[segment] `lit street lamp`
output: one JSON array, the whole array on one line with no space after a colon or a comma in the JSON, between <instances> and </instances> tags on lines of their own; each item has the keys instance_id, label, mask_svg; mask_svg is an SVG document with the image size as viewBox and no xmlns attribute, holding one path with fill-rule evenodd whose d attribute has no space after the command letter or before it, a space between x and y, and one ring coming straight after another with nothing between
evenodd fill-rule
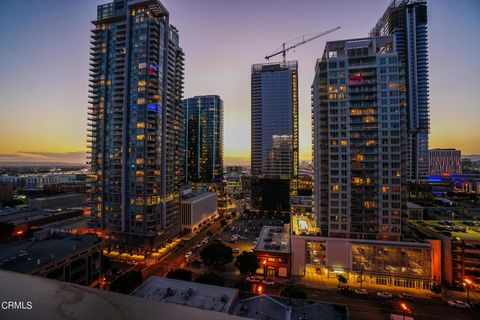
<instances>
[{"instance_id":1,"label":"lit street lamp","mask_svg":"<svg viewBox=\"0 0 480 320\"><path fill-rule=\"evenodd\" d=\"M470 279L464 279L463 285L464 285L465 288L466 286L467 294L467 302L470 306L469 286L470 288L471 283L472 283Z\"/></svg>"},{"instance_id":2,"label":"lit street lamp","mask_svg":"<svg viewBox=\"0 0 480 320\"><path fill-rule=\"evenodd\" d=\"M361 263L360 266L360 289L364 288L363 287L363 271L364 263Z\"/></svg>"},{"instance_id":3,"label":"lit street lamp","mask_svg":"<svg viewBox=\"0 0 480 320\"><path fill-rule=\"evenodd\" d=\"M403 320L405 320L406 316L406 312L408 309L407 305L405 303L401 303L401 306L403 310Z\"/></svg>"}]
</instances>

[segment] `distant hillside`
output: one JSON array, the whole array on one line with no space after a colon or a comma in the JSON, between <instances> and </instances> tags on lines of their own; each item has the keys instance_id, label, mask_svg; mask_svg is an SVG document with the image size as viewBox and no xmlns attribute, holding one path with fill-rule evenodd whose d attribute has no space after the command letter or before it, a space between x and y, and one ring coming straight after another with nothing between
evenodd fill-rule
<instances>
[{"instance_id":1,"label":"distant hillside","mask_svg":"<svg viewBox=\"0 0 480 320\"><path fill-rule=\"evenodd\" d=\"M0 167L82 167L87 166L83 163L78 163L56 162L30 162L26 161L24 162L20 161L17 161L13 162L0 162Z\"/></svg>"},{"instance_id":2,"label":"distant hillside","mask_svg":"<svg viewBox=\"0 0 480 320\"><path fill-rule=\"evenodd\" d=\"M464 158L468 158L474 161L480 161L480 154L464 155L462 154L461 158L463 159Z\"/></svg>"}]
</instances>

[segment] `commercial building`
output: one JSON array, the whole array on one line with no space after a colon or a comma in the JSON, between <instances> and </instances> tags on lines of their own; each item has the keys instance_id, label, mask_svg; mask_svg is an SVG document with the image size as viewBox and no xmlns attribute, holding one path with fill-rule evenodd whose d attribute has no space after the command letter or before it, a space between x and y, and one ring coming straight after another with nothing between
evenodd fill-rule
<instances>
[{"instance_id":1,"label":"commercial building","mask_svg":"<svg viewBox=\"0 0 480 320\"><path fill-rule=\"evenodd\" d=\"M424 243L392 241L380 241L345 239L304 236L292 236L291 243L292 261L291 259L292 275L303 276L307 275L315 277L336 278L338 274L343 274L352 283L363 281L371 284L422 289L431 289L433 285L441 283L441 245L439 240L429 240Z\"/></svg>"},{"instance_id":2,"label":"commercial building","mask_svg":"<svg viewBox=\"0 0 480 320\"><path fill-rule=\"evenodd\" d=\"M424 215L423 215L425 208L412 202L407 201L407 212L408 220L423 220Z\"/></svg>"},{"instance_id":3,"label":"commercial building","mask_svg":"<svg viewBox=\"0 0 480 320\"><path fill-rule=\"evenodd\" d=\"M155 276L151 276L136 289L131 294L132 296L155 301L182 305L205 310L220 312L226 314L231 314L237 302L238 296L238 289L204 284L193 282L167 278Z\"/></svg>"},{"instance_id":4,"label":"commercial building","mask_svg":"<svg viewBox=\"0 0 480 320\"><path fill-rule=\"evenodd\" d=\"M88 199L87 194L71 193L63 194L52 196L44 197L29 199L29 208L33 210L46 209L53 209L69 207L82 205L85 205Z\"/></svg>"},{"instance_id":5,"label":"commercial building","mask_svg":"<svg viewBox=\"0 0 480 320\"><path fill-rule=\"evenodd\" d=\"M268 210L275 210L279 208L275 203L271 204L260 199L254 200L253 197L262 197L264 193L260 190L265 187L262 179L279 180L279 185L283 185L280 180L284 180L288 183L293 182L291 193L296 194L295 182L298 174L299 151L298 114L298 66L297 61L288 61L265 64L253 64L251 71L251 173L256 186L252 185L252 191L255 187L258 191L252 194L252 200L255 207Z\"/></svg>"},{"instance_id":6,"label":"commercial building","mask_svg":"<svg viewBox=\"0 0 480 320\"><path fill-rule=\"evenodd\" d=\"M437 149L439 148L429 150L430 175L441 174L462 174L461 157L461 151L454 149Z\"/></svg>"},{"instance_id":7,"label":"commercial building","mask_svg":"<svg viewBox=\"0 0 480 320\"><path fill-rule=\"evenodd\" d=\"M91 234L85 235L74 235L66 233L56 233L43 238L32 240L24 240L13 242L0 246L0 268L6 270L30 274L52 279L84 285L89 285L100 277L102 244L101 239L96 236Z\"/></svg>"},{"instance_id":8,"label":"commercial building","mask_svg":"<svg viewBox=\"0 0 480 320\"><path fill-rule=\"evenodd\" d=\"M478 222L470 221L461 221L429 220L427 221L418 221L410 223L410 228L414 231L414 235L420 239L436 239L441 242L442 258L442 279L445 284L452 287L462 288L462 284L466 278L470 280L475 288L480 289L480 230Z\"/></svg>"},{"instance_id":9,"label":"commercial building","mask_svg":"<svg viewBox=\"0 0 480 320\"><path fill-rule=\"evenodd\" d=\"M181 200L181 224L184 232L198 232L204 226L214 219L218 212L217 207L217 194L214 192L201 191L185 194Z\"/></svg>"},{"instance_id":10,"label":"commercial building","mask_svg":"<svg viewBox=\"0 0 480 320\"><path fill-rule=\"evenodd\" d=\"M2 310L2 320L28 320L41 317L45 319L56 320L64 320L66 315L80 319L114 319L147 320L167 319L186 320L194 319L199 320L245 320L245 318L211 310L202 310L185 305L159 302L118 293L72 284L67 285L63 282L0 270L0 282L4 288L15 288L15 290L0 290L0 301L17 301L26 303L23 297L28 297L28 301L32 303L32 309L14 309ZM80 297L73 303L66 303L67 297Z\"/></svg>"},{"instance_id":11,"label":"commercial building","mask_svg":"<svg viewBox=\"0 0 480 320\"><path fill-rule=\"evenodd\" d=\"M406 124L407 146L407 179L412 180L424 179L428 177L429 169L429 142L428 137L430 124L429 109L429 78L428 63L427 2L423 0L393 0L382 16L371 31L369 36L384 36L391 35L395 38L396 50L399 62L403 67L405 74L407 114Z\"/></svg>"},{"instance_id":12,"label":"commercial building","mask_svg":"<svg viewBox=\"0 0 480 320\"><path fill-rule=\"evenodd\" d=\"M290 256L291 252L290 243L290 225L286 223L283 227L269 226L263 226L263 227L253 250L260 262L260 266L256 273L268 277L289 277L291 272L290 269Z\"/></svg>"},{"instance_id":13,"label":"commercial building","mask_svg":"<svg viewBox=\"0 0 480 320\"><path fill-rule=\"evenodd\" d=\"M312 87L313 152L314 162L314 193L316 224L320 229L322 236L375 240L400 240L402 233L402 220L406 218L405 117L405 86L402 67L398 60L395 39L391 36L327 42L322 58L317 61L315 76Z\"/></svg>"},{"instance_id":14,"label":"commercial building","mask_svg":"<svg viewBox=\"0 0 480 320\"><path fill-rule=\"evenodd\" d=\"M9 201L13 200L14 193L13 190L13 185L0 185L0 203Z\"/></svg>"},{"instance_id":15,"label":"commercial building","mask_svg":"<svg viewBox=\"0 0 480 320\"><path fill-rule=\"evenodd\" d=\"M223 102L218 95L207 95L203 96L196 96L189 98L183 100L185 128L185 182L198 182L202 183L221 182L223 178Z\"/></svg>"},{"instance_id":16,"label":"commercial building","mask_svg":"<svg viewBox=\"0 0 480 320\"><path fill-rule=\"evenodd\" d=\"M179 45L178 30L169 23L169 13L158 0L142 0L138 1L114 0L113 2L98 6L96 20L92 21L94 27L91 31L90 72L89 96L90 100L88 139L90 152L89 159L91 167L91 190L94 214L101 219L102 227L114 235L110 239L127 250L140 247L148 251L180 232L180 185L184 182L183 163L184 156L183 145L183 106L181 99L183 92L183 52Z\"/></svg>"}]
</instances>

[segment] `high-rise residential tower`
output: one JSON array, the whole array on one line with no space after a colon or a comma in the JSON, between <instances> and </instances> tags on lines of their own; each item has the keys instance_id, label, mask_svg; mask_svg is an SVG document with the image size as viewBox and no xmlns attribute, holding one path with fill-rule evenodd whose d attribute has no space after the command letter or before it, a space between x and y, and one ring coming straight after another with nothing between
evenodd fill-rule
<instances>
[{"instance_id":1,"label":"high-rise residential tower","mask_svg":"<svg viewBox=\"0 0 480 320\"><path fill-rule=\"evenodd\" d=\"M169 24L169 13L158 0L115 0L110 3L98 6L97 15L91 35L89 130L88 128L92 180L91 187L94 213L100 218L103 228L115 236L111 238L127 246L147 248L158 244L180 231L179 210L179 188L183 180L183 107L181 100L183 89L183 53L179 45L178 31Z\"/></svg>"},{"instance_id":2,"label":"high-rise residential tower","mask_svg":"<svg viewBox=\"0 0 480 320\"><path fill-rule=\"evenodd\" d=\"M186 182L203 183L221 182L223 178L223 102L218 95L205 95L184 99L183 103L185 123L185 159L184 164L185 176Z\"/></svg>"},{"instance_id":3,"label":"high-rise residential tower","mask_svg":"<svg viewBox=\"0 0 480 320\"><path fill-rule=\"evenodd\" d=\"M402 221L406 213L404 196L406 175L405 162L405 88L402 69L396 51L393 37L365 38L327 42L323 56L316 62L316 72L312 87L313 150L314 158L314 196L316 223L323 236L362 239L400 240Z\"/></svg>"},{"instance_id":4,"label":"high-rise residential tower","mask_svg":"<svg viewBox=\"0 0 480 320\"><path fill-rule=\"evenodd\" d=\"M251 167L252 177L260 179L277 179L295 181L298 174L299 140L298 131L298 66L297 61L289 61L264 64L256 64L252 66L251 73ZM288 186L288 182L284 184Z\"/></svg>"},{"instance_id":5,"label":"high-rise residential tower","mask_svg":"<svg viewBox=\"0 0 480 320\"><path fill-rule=\"evenodd\" d=\"M398 54L399 62L404 65L406 75L407 111L407 178L413 180L427 178L429 173L429 146L428 142L429 126L429 87L428 54L427 13L427 4L425 0L394 0L371 31L369 36L380 36L393 35L396 42L396 49Z\"/></svg>"}]
</instances>

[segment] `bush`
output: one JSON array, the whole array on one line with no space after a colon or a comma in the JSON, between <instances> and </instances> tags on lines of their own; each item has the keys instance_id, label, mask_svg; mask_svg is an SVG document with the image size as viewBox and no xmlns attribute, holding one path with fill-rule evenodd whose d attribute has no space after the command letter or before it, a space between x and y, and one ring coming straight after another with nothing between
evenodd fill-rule
<instances>
[{"instance_id":1,"label":"bush","mask_svg":"<svg viewBox=\"0 0 480 320\"><path fill-rule=\"evenodd\" d=\"M137 287L143 282L141 272L137 270L132 270L119 277L119 278L113 281L110 286L110 290L116 292L120 293L129 294Z\"/></svg>"},{"instance_id":2,"label":"bush","mask_svg":"<svg viewBox=\"0 0 480 320\"><path fill-rule=\"evenodd\" d=\"M179 280L190 281L192 280L192 272L189 270L181 268L177 268L173 270L171 270L167 273L166 278L177 279Z\"/></svg>"},{"instance_id":3,"label":"bush","mask_svg":"<svg viewBox=\"0 0 480 320\"><path fill-rule=\"evenodd\" d=\"M212 242L205 247L204 247L200 254L202 259L206 266L210 266L219 267L231 262L233 259L233 254L232 249L228 246L220 242Z\"/></svg>"},{"instance_id":4,"label":"bush","mask_svg":"<svg viewBox=\"0 0 480 320\"><path fill-rule=\"evenodd\" d=\"M306 299L307 295L306 291L299 287L294 285L290 285L282 288L280 292L280 296L288 297L293 298L302 299Z\"/></svg>"},{"instance_id":5,"label":"bush","mask_svg":"<svg viewBox=\"0 0 480 320\"><path fill-rule=\"evenodd\" d=\"M224 282L224 280L221 276L214 272L207 272L197 277L196 282L206 284L221 286L223 286Z\"/></svg>"}]
</instances>

